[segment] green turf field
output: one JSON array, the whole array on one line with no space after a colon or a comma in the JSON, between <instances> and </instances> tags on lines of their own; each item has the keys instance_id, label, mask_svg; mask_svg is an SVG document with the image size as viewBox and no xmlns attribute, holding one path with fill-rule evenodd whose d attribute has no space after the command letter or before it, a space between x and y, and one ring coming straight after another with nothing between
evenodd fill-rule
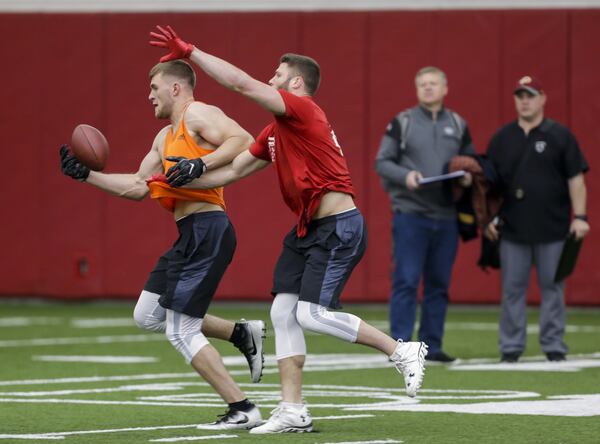
<instances>
[{"instance_id":1,"label":"green turf field","mask_svg":"<svg viewBox=\"0 0 600 444\"><path fill-rule=\"evenodd\" d=\"M212 421L226 409L220 400L192 371L162 335L145 333L134 326L131 316L134 303L21 303L0 300L0 444L31 442L100 443L124 443L221 441L311 443L492 443L563 444L600 443L600 311L596 309L569 309L568 318L569 361L562 363L546 363L537 342L537 311L530 310L529 349L519 364L498 364L497 346L498 307L477 308L454 306L449 310L445 351L462 359L452 366L428 365L423 389L415 400L405 396L402 378L383 356L367 348L318 335L307 335L308 354L305 378L305 396L315 423L315 433L257 436L242 432L213 432L197 430L194 424ZM229 368L251 399L257 401L265 418L276 405L279 397L272 330L266 341L266 366L262 384L250 384L246 363L229 343L214 341ZM242 317L268 319L267 305L214 304L210 313L231 319ZM383 329L387 329L386 306L346 306L347 310Z\"/></svg>"}]
</instances>

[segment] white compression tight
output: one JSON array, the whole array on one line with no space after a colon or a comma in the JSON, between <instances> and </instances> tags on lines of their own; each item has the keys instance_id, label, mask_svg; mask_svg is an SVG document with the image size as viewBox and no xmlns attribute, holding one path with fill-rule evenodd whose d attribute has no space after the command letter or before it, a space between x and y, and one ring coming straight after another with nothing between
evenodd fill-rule
<instances>
[{"instance_id":1,"label":"white compression tight","mask_svg":"<svg viewBox=\"0 0 600 444\"><path fill-rule=\"evenodd\" d=\"M271 308L271 320L275 331L276 347L276 358L280 360L288 357L306 354L306 346L303 331L304 329L333 336L349 342L356 342L361 319L352 314L340 312L331 312L325 307L312 303L298 300L300 295L285 293L281 293L276 296Z\"/></svg>"},{"instance_id":2,"label":"white compression tight","mask_svg":"<svg viewBox=\"0 0 600 444\"><path fill-rule=\"evenodd\" d=\"M303 331L296 319L296 308L299 296L297 294L279 293L276 296L271 307L270 314L271 319L275 333L276 353L277 360L279 360L293 356L306 355L306 345Z\"/></svg>"},{"instance_id":3,"label":"white compression tight","mask_svg":"<svg viewBox=\"0 0 600 444\"><path fill-rule=\"evenodd\" d=\"M134 320L137 326L145 330L156 332L166 332L166 309L160 306L158 302L160 295L143 290L138 300L134 310Z\"/></svg>"},{"instance_id":4,"label":"white compression tight","mask_svg":"<svg viewBox=\"0 0 600 444\"><path fill-rule=\"evenodd\" d=\"M190 363L192 359L200 350L203 347L209 343L206 337L201 333L202 319L188 316L184 314L165 309L158 302L160 295L143 290L134 309L134 320L137 326L147 331L160 332L166 332L167 338L171 343L184 357L187 363Z\"/></svg>"},{"instance_id":5,"label":"white compression tight","mask_svg":"<svg viewBox=\"0 0 600 444\"><path fill-rule=\"evenodd\" d=\"M205 346L210 343L201 331L202 322L202 318L193 317L168 309L166 311L166 336L169 341L184 357L188 364L192 361L193 357Z\"/></svg>"}]
</instances>

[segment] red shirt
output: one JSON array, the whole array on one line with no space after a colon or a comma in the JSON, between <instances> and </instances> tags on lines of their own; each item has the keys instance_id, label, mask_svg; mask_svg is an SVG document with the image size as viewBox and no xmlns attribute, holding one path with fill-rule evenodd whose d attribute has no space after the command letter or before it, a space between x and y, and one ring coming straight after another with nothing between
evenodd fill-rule
<instances>
[{"instance_id":1,"label":"red shirt","mask_svg":"<svg viewBox=\"0 0 600 444\"><path fill-rule=\"evenodd\" d=\"M318 208L322 197L326 192L333 191L347 193L354 197L354 191L345 158L325 114L310 96L296 96L286 91L279 90L286 108L285 115L276 115L274 122L264 128L250 149L251 154L258 158L274 162L276 166L280 187L284 200L288 206L299 218L297 232L299 237L305 237L308 223Z\"/></svg>"}]
</instances>

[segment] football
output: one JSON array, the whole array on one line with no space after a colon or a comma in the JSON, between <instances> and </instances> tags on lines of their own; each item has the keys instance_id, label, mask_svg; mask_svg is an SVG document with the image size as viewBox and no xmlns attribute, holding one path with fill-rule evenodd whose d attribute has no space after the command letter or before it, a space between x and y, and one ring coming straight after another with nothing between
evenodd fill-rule
<instances>
[{"instance_id":1,"label":"football","mask_svg":"<svg viewBox=\"0 0 600 444\"><path fill-rule=\"evenodd\" d=\"M109 152L109 145L104 135L95 127L85 124L80 124L75 127L72 134L70 147L76 158L84 165L95 171L102 171L105 167Z\"/></svg>"}]
</instances>

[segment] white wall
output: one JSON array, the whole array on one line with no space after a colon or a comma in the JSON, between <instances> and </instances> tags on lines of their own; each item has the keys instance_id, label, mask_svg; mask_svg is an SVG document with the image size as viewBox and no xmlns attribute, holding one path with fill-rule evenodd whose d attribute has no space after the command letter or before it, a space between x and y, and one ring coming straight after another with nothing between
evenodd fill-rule
<instances>
[{"instance_id":1,"label":"white wall","mask_svg":"<svg viewBox=\"0 0 600 444\"><path fill-rule=\"evenodd\" d=\"M451 9L540 9L563 8L600 8L600 0L305 0L301 1L279 0L119 0L0 0L0 12L100 12L109 11L113 12L144 11L148 12L189 11L269 11L273 10L288 11L343 10L396 10L401 9L412 10Z\"/></svg>"}]
</instances>

